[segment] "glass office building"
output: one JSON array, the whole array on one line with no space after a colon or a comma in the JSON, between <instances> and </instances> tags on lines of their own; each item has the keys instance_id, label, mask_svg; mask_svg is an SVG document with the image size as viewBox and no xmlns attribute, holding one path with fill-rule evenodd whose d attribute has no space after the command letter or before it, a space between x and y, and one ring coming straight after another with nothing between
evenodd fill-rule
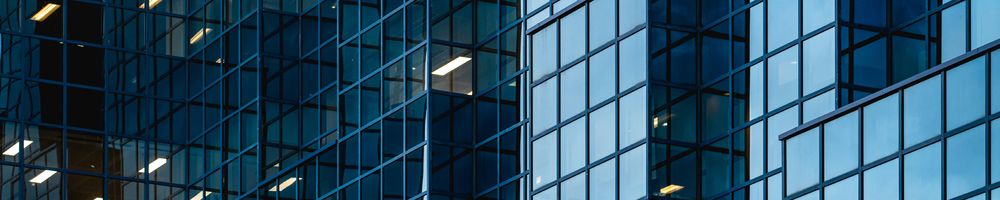
<instances>
[{"instance_id":1,"label":"glass office building","mask_svg":"<svg viewBox=\"0 0 1000 200\"><path fill-rule=\"evenodd\" d=\"M1000 85L1000 62L992 60L1000 46L1000 1L980 0L6 0L0 6L0 199L153 199L188 200L219 199L537 199L541 200L618 199L993 199L991 191L1000 186L1000 152L994 154L992 128L1000 126Z\"/></svg>"}]
</instances>

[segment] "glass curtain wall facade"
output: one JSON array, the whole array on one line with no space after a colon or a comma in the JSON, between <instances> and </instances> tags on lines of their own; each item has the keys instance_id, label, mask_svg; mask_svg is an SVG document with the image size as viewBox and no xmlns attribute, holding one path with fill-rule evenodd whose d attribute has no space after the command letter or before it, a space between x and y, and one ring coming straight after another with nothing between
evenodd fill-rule
<instances>
[{"instance_id":1,"label":"glass curtain wall facade","mask_svg":"<svg viewBox=\"0 0 1000 200\"><path fill-rule=\"evenodd\" d=\"M0 147L0 199L473 199L517 199L522 195L523 159L523 80L521 2L514 0L289 0L13 0L0 3Z\"/></svg>"}]
</instances>

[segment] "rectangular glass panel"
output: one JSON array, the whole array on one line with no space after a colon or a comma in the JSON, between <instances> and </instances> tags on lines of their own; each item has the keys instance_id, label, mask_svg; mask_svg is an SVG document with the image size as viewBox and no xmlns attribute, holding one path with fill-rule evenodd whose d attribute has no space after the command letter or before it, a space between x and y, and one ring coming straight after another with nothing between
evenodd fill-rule
<instances>
[{"instance_id":1,"label":"rectangular glass panel","mask_svg":"<svg viewBox=\"0 0 1000 200\"><path fill-rule=\"evenodd\" d=\"M966 6L966 2L964 1L953 5L941 12L941 59L942 63L966 52L967 47L966 43L967 39Z\"/></svg>"},{"instance_id":2,"label":"rectangular glass panel","mask_svg":"<svg viewBox=\"0 0 1000 200\"><path fill-rule=\"evenodd\" d=\"M903 171L904 185L904 199L912 199L933 198L941 196L941 184L942 178L941 171L941 146L938 142L934 144L924 147L914 152L904 155L904 167Z\"/></svg>"},{"instance_id":3,"label":"rectangular glass panel","mask_svg":"<svg viewBox=\"0 0 1000 200\"><path fill-rule=\"evenodd\" d=\"M792 47L769 58L767 62L767 110L771 111L793 101L799 97L799 61L798 48Z\"/></svg>"},{"instance_id":4,"label":"rectangular glass panel","mask_svg":"<svg viewBox=\"0 0 1000 200\"><path fill-rule=\"evenodd\" d=\"M859 142L858 112L853 112L829 122L824 125L823 143L824 163L824 180L828 180L858 167L858 160Z\"/></svg>"},{"instance_id":5,"label":"rectangular glass panel","mask_svg":"<svg viewBox=\"0 0 1000 200\"><path fill-rule=\"evenodd\" d=\"M533 88L532 105L532 121L533 126L532 131L533 135L536 135L558 123L557 116L558 112L556 112L557 104L557 85L558 79L549 79L549 80L538 85Z\"/></svg>"},{"instance_id":6,"label":"rectangular glass panel","mask_svg":"<svg viewBox=\"0 0 1000 200\"><path fill-rule=\"evenodd\" d=\"M799 17L798 12L793 12L799 10L799 0L769 0L767 3L767 41L767 46L768 52L772 51L796 39L799 35Z\"/></svg>"},{"instance_id":7,"label":"rectangular glass panel","mask_svg":"<svg viewBox=\"0 0 1000 200\"><path fill-rule=\"evenodd\" d=\"M588 76L589 105L594 106L615 95L617 81L615 79L616 65L615 46L611 46L592 56L591 55Z\"/></svg>"},{"instance_id":8,"label":"rectangular glass panel","mask_svg":"<svg viewBox=\"0 0 1000 200\"><path fill-rule=\"evenodd\" d=\"M977 189L985 185L986 177L986 157L982 154L986 153L985 126L981 125L950 137L946 141L946 184L947 198L950 199Z\"/></svg>"},{"instance_id":9,"label":"rectangular glass panel","mask_svg":"<svg viewBox=\"0 0 1000 200\"><path fill-rule=\"evenodd\" d=\"M532 179L532 189L536 189L557 179L556 173L557 167L557 158L558 156L556 147L557 143L557 134L549 134L532 142L532 163L531 167Z\"/></svg>"},{"instance_id":10,"label":"rectangular glass panel","mask_svg":"<svg viewBox=\"0 0 1000 200\"><path fill-rule=\"evenodd\" d=\"M864 164L867 164L896 152L899 148L899 110L898 101L899 103L898 93L880 100L865 107L863 111L863 134Z\"/></svg>"},{"instance_id":11,"label":"rectangular glass panel","mask_svg":"<svg viewBox=\"0 0 1000 200\"><path fill-rule=\"evenodd\" d=\"M940 134L941 130L941 80L940 76L935 76L909 88L903 91L903 99L904 103L903 108L903 134L904 148L911 146Z\"/></svg>"},{"instance_id":12,"label":"rectangular glass panel","mask_svg":"<svg viewBox=\"0 0 1000 200\"><path fill-rule=\"evenodd\" d=\"M897 159L895 159L879 165L864 172L863 187L864 194L863 195L863 199L899 199L899 163Z\"/></svg>"},{"instance_id":13,"label":"rectangular glass panel","mask_svg":"<svg viewBox=\"0 0 1000 200\"><path fill-rule=\"evenodd\" d=\"M645 138L647 133L646 127L649 125L646 112L647 98L645 87L642 87L620 99L619 122L619 148L623 148Z\"/></svg>"},{"instance_id":14,"label":"rectangular glass panel","mask_svg":"<svg viewBox=\"0 0 1000 200\"><path fill-rule=\"evenodd\" d=\"M946 101L946 124L947 130L952 130L985 116L987 108L985 100L987 91L985 88L987 83L985 79L985 58L979 58L963 64L955 68L949 70L945 73L946 77Z\"/></svg>"},{"instance_id":15,"label":"rectangular glass panel","mask_svg":"<svg viewBox=\"0 0 1000 200\"><path fill-rule=\"evenodd\" d=\"M786 158L788 163L785 167L785 173L787 181L787 193L790 194L800 191L819 182L820 170L819 162L820 154L819 147L820 129L812 129L786 140Z\"/></svg>"}]
</instances>

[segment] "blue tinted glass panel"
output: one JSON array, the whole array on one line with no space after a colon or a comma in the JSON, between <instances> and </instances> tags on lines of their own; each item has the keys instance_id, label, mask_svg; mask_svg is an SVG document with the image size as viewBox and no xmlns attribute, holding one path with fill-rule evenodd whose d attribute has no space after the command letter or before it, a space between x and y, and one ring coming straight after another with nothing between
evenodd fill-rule
<instances>
[{"instance_id":1,"label":"blue tinted glass panel","mask_svg":"<svg viewBox=\"0 0 1000 200\"><path fill-rule=\"evenodd\" d=\"M836 9L835 4L838 1L828 0L802 0L803 19L802 25L803 34L806 34L815 30L834 21Z\"/></svg>"},{"instance_id":2,"label":"blue tinted glass panel","mask_svg":"<svg viewBox=\"0 0 1000 200\"><path fill-rule=\"evenodd\" d=\"M770 117L767 121L767 157L768 155L767 164L767 172L779 168L782 164L781 157L782 154L781 149L781 142L778 138L779 135L799 125L798 117L799 113L798 107L792 107Z\"/></svg>"},{"instance_id":3,"label":"blue tinted glass panel","mask_svg":"<svg viewBox=\"0 0 1000 200\"><path fill-rule=\"evenodd\" d=\"M785 167L785 174L787 177L787 189L789 194L794 193L818 183L820 174L819 165L820 152L819 138L820 136L819 129L815 129L801 133L787 140L786 145L786 158L788 163Z\"/></svg>"},{"instance_id":4,"label":"blue tinted glass panel","mask_svg":"<svg viewBox=\"0 0 1000 200\"><path fill-rule=\"evenodd\" d=\"M619 182L620 194L620 199L638 199L645 196L647 184L647 154L646 145L641 145L634 149L627 152L620 156L620 168L626 170L620 170L620 178Z\"/></svg>"},{"instance_id":5,"label":"blue tinted glass panel","mask_svg":"<svg viewBox=\"0 0 1000 200\"><path fill-rule=\"evenodd\" d=\"M805 41L803 45L803 64L802 69L803 83L803 94L808 94L834 83L835 77L836 45L836 35L835 29L830 29ZM834 1L821 0L825 2L832 2ZM820 1L818 0L805 0L808 1Z\"/></svg>"},{"instance_id":6,"label":"blue tinted glass panel","mask_svg":"<svg viewBox=\"0 0 1000 200\"><path fill-rule=\"evenodd\" d=\"M1000 9L1000 1L990 0L973 0L971 6L971 43L973 48L981 46L1000 38L1000 26L996 26L1000 23L1000 12L996 12Z\"/></svg>"},{"instance_id":7,"label":"blue tinted glass panel","mask_svg":"<svg viewBox=\"0 0 1000 200\"><path fill-rule=\"evenodd\" d=\"M557 188L553 187L548 189L547 190L533 196L533 200L558 200L558 197Z\"/></svg>"},{"instance_id":8,"label":"blue tinted glass panel","mask_svg":"<svg viewBox=\"0 0 1000 200\"><path fill-rule=\"evenodd\" d=\"M561 97L559 101L560 113L560 121L564 121L583 111L586 107L585 96L586 88L581 86L585 85L586 67L584 62L582 62L562 72L560 79L560 90L559 92Z\"/></svg>"},{"instance_id":9,"label":"blue tinted glass panel","mask_svg":"<svg viewBox=\"0 0 1000 200\"><path fill-rule=\"evenodd\" d=\"M589 153L591 161L595 161L608 155L615 151L616 147L614 142L616 137L615 126L615 115L616 111L615 104L612 103L598 109L590 114L589 131L590 140L589 145Z\"/></svg>"},{"instance_id":10,"label":"blue tinted glass panel","mask_svg":"<svg viewBox=\"0 0 1000 200\"><path fill-rule=\"evenodd\" d=\"M941 12L941 60L943 62L962 54L966 51L967 26L966 19L966 2L963 1L948 8Z\"/></svg>"},{"instance_id":11,"label":"blue tinted glass panel","mask_svg":"<svg viewBox=\"0 0 1000 200\"><path fill-rule=\"evenodd\" d=\"M911 146L940 134L941 130L941 80L940 76L935 76L909 88L903 91L904 100L903 111L904 115L903 120L904 148Z\"/></svg>"},{"instance_id":12,"label":"blue tinted glass panel","mask_svg":"<svg viewBox=\"0 0 1000 200\"><path fill-rule=\"evenodd\" d=\"M1000 112L1000 85L1000 67L1000 59L997 57L1000 56L1000 51L995 51L991 53L992 57L990 67L990 84L994 87L990 87L991 101L991 105L990 114Z\"/></svg>"},{"instance_id":13,"label":"blue tinted glass panel","mask_svg":"<svg viewBox=\"0 0 1000 200\"><path fill-rule=\"evenodd\" d=\"M757 58L763 55L764 49L763 43L764 35L764 13L763 4L758 4L750 8L750 28L749 55L750 55L749 59L752 60Z\"/></svg>"},{"instance_id":14,"label":"blue tinted glass panel","mask_svg":"<svg viewBox=\"0 0 1000 200\"><path fill-rule=\"evenodd\" d=\"M793 47L769 58L767 62L767 106L769 111L777 108L793 101L798 98L799 84L798 48Z\"/></svg>"},{"instance_id":15,"label":"blue tinted glass panel","mask_svg":"<svg viewBox=\"0 0 1000 200\"><path fill-rule=\"evenodd\" d=\"M985 102L986 83L985 62L985 58L980 58L963 64L946 72L946 109L946 126L948 131L971 122L984 116L986 111Z\"/></svg>"},{"instance_id":16,"label":"blue tinted glass panel","mask_svg":"<svg viewBox=\"0 0 1000 200\"><path fill-rule=\"evenodd\" d=\"M813 98L808 100L803 103L803 112L802 117L804 122L810 121L816 118L833 111L836 106L836 101L835 90L830 90L826 92Z\"/></svg>"},{"instance_id":17,"label":"blue tinted glass panel","mask_svg":"<svg viewBox=\"0 0 1000 200\"><path fill-rule=\"evenodd\" d=\"M631 30L637 26L644 24L646 21L646 1L619 1L619 30L621 30L620 34L624 34ZM609 26L604 28L610 28Z\"/></svg>"},{"instance_id":18,"label":"blue tinted glass panel","mask_svg":"<svg viewBox=\"0 0 1000 200\"><path fill-rule=\"evenodd\" d=\"M859 136L858 117L858 112L853 112L829 122L824 125L824 173L824 180L828 180L858 167Z\"/></svg>"},{"instance_id":19,"label":"blue tinted glass panel","mask_svg":"<svg viewBox=\"0 0 1000 200\"><path fill-rule=\"evenodd\" d=\"M532 143L532 177L533 189L536 189L541 186L551 182L557 178L556 174L557 164L556 162L558 157L556 146L557 139L556 134L548 134Z\"/></svg>"},{"instance_id":20,"label":"blue tinted glass panel","mask_svg":"<svg viewBox=\"0 0 1000 200\"><path fill-rule=\"evenodd\" d=\"M620 42L620 48L619 61L620 65L619 82L620 87L618 92L621 92L636 84L645 80L646 78L647 61L646 44L646 31L644 30L628 37Z\"/></svg>"},{"instance_id":21,"label":"blue tinted glass panel","mask_svg":"<svg viewBox=\"0 0 1000 200\"><path fill-rule=\"evenodd\" d=\"M857 175L855 175L843 180L839 181L828 186L824 189L825 197L826 199L847 200L855 200L859 198L858 187L859 189Z\"/></svg>"},{"instance_id":22,"label":"blue tinted glass panel","mask_svg":"<svg viewBox=\"0 0 1000 200\"><path fill-rule=\"evenodd\" d=\"M615 0L594 0L590 2L589 7L590 15L588 16L589 20L589 34L590 50L593 50L613 39L616 35L615 30L607 27L615 27L615 19L607 16L615 16L615 5L614 7Z\"/></svg>"},{"instance_id":23,"label":"blue tinted glass panel","mask_svg":"<svg viewBox=\"0 0 1000 200\"><path fill-rule=\"evenodd\" d=\"M611 159L591 169L590 170L589 195L590 199L615 199L616 195L614 186L616 183L615 177L616 159Z\"/></svg>"},{"instance_id":24,"label":"blue tinted glass panel","mask_svg":"<svg viewBox=\"0 0 1000 200\"><path fill-rule=\"evenodd\" d=\"M941 170L941 146L938 142L934 144L924 147L914 152L904 155L904 167L903 171L904 185L904 199L920 199L926 197L941 197L941 183L942 179Z\"/></svg>"},{"instance_id":25,"label":"blue tinted glass panel","mask_svg":"<svg viewBox=\"0 0 1000 200\"><path fill-rule=\"evenodd\" d=\"M899 101L898 94L884 98L864 108L863 113L863 135L864 163L867 164L895 152L899 149L899 108L898 103Z\"/></svg>"},{"instance_id":26,"label":"blue tinted glass panel","mask_svg":"<svg viewBox=\"0 0 1000 200\"><path fill-rule=\"evenodd\" d=\"M863 187L864 192L863 197L865 199L899 199L899 163L897 159L895 159L879 165L864 172Z\"/></svg>"},{"instance_id":27,"label":"blue tinted glass panel","mask_svg":"<svg viewBox=\"0 0 1000 200\"><path fill-rule=\"evenodd\" d=\"M580 174L565 181L560 185L561 200L586 200L586 173Z\"/></svg>"},{"instance_id":28,"label":"blue tinted glass panel","mask_svg":"<svg viewBox=\"0 0 1000 200\"><path fill-rule=\"evenodd\" d=\"M985 185L986 177L986 162L984 152L986 152L985 125L981 125L950 137L946 141L946 145L947 149L946 154L946 184L947 198L953 198L979 188Z\"/></svg>"},{"instance_id":29,"label":"blue tinted glass panel","mask_svg":"<svg viewBox=\"0 0 1000 200\"><path fill-rule=\"evenodd\" d=\"M991 161L991 183L995 183L1000 181L1000 132L1000 120L995 120L990 123L991 131L991 137L990 141L991 145L990 151Z\"/></svg>"},{"instance_id":30,"label":"blue tinted glass panel","mask_svg":"<svg viewBox=\"0 0 1000 200\"><path fill-rule=\"evenodd\" d=\"M767 178L767 199L782 199L783 195L782 191L783 185L782 177L783 177L781 173L778 173L778 174L771 176Z\"/></svg>"},{"instance_id":31,"label":"blue tinted glass panel","mask_svg":"<svg viewBox=\"0 0 1000 200\"><path fill-rule=\"evenodd\" d=\"M794 199L796 200L820 200L819 194L821 194L817 191L813 191L813 192L807 194L799 197L797 198Z\"/></svg>"},{"instance_id":32,"label":"blue tinted glass panel","mask_svg":"<svg viewBox=\"0 0 1000 200\"><path fill-rule=\"evenodd\" d=\"M749 115L749 119L755 119L763 114L764 106L764 69L763 64L759 63L750 67L750 96Z\"/></svg>"},{"instance_id":33,"label":"blue tinted glass panel","mask_svg":"<svg viewBox=\"0 0 1000 200\"><path fill-rule=\"evenodd\" d=\"M561 19L559 24L560 26L560 65L564 66L577 59L583 55L586 51L586 39L585 34L586 14L585 9L577 9L577 10ZM571 2L567 0L563 0L563 2Z\"/></svg>"},{"instance_id":34,"label":"blue tinted glass panel","mask_svg":"<svg viewBox=\"0 0 1000 200\"><path fill-rule=\"evenodd\" d=\"M769 52L779 47L796 39L799 34L799 21L798 12L793 12L799 10L799 0L767 0L767 34L768 37L767 48Z\"/></svg>"},{"instance_id":35,"label":"blue tinted glass panel","mask_svg":"<svg viewBox=\"0 0 1000 200\"><path fill-rule=\"evenodd\" d=\"M590 58L590 62L588 75L589 95L590 106L594 106L607 99L615 95L616 91L616 82L615 77L616 71L615 50L615 46L611 46L594 55Z\"/></svg>"},{"instance_id":36,"label":"blue tinted glass panel","mask_svg":"<svg viewBox=\"0 0 1000 200\"><path fill-rule=\"evenodd\" d=\"M532 67L533 80L537 80L542 77L555 71L557 65L556 60L557 31L555 27L551 25L535 33L532 37L532 62L531 69Z\"/></svg>"},{"instance_id":37,"label":"blue tinted glass panel","mask_svg":"<svg viewBox=\"0 0 1000 200\"><path fill-rule=\"evenodd\" d=\"M764 134L763 123L756 123L750 127L748 132L750 140L750 150L749 154L750 170L748 178L755 178L763 174L764 166Z\"/></svg>"},{"instance_id":38,"label":"blue tinted glass panel","mask_svg":"<svg viewBox=\"0 0 1000 200\"><path fill-rule=\"evenodd\" d=\"M620 99L619 123L619 148L623 148L645 138L647 131L646 127L648 124L646 118L647 117L646 110L646 93L645 86L625 96Z\"/></svg>"},{"instance_id":39,"label":"blue tinted glass panel","mask_svg":"<svg viewBox=\"0 0 1000 200\"><path fill-rule=\"evenodd\" d=\"M585 135L586 127L586 122L583 117L561 128L560 133L560 165L561 175L564 176L582 167L586 164L586 139Z\"/></svg>"},{"instance_id":40,"label":"blue tinted glass panel","mask_svg":"<svg viewBox=\"0 0 1000 200\"><path fill-rule=\"evenodd\" d=\"M557 104L556 91L557 93L557 79L550 79L545 82L533 88L532 105L532 111L533 133L537 134L553 126L557 123L557 116L558 112L556 112Z\"/></svg>"}]
</instances>

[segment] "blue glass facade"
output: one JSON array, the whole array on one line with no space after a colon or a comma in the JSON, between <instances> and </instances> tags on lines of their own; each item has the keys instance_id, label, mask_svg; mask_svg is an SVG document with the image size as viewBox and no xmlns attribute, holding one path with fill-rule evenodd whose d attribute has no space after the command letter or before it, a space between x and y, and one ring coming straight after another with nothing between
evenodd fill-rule
<instances>
[{"instance_id":1,"label":"blue glass facade","mask_svg":"<svg viewBox=\"0 0 1000 200\"><path fill-rule=\"evenodd\" d=\"M10 0L0 3L0 191L0 199L501 199L945 199L990 198L1000 179L992 134L1000 105L999 71L993 58L1000 35L1000 4L991 0L323 0Z\"/></svg>"}]
</instances>

